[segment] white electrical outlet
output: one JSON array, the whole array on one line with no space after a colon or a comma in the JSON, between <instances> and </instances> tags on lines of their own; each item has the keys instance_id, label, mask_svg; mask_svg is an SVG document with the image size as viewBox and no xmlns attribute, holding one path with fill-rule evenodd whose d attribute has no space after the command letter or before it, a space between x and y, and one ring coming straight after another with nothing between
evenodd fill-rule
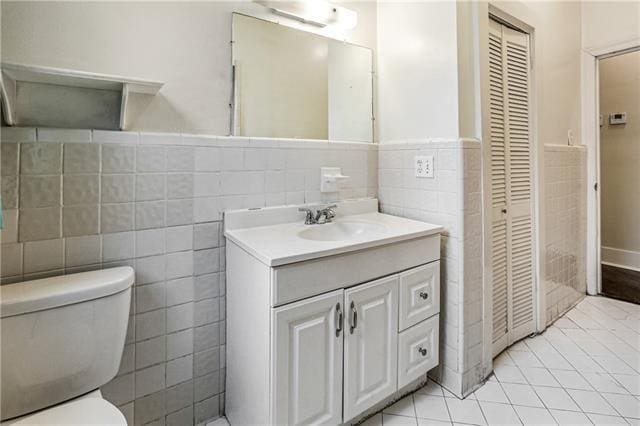
<instances>
[{"instance_id":1,"label":"white electrical outlet","mask_svg":"<svg viewBox=\"0 0 640 426\"><path fill-rule=\"evenodd\" d=\"M415 156L415 176L423 178L434 178L434 159L432 154L427 156Z\"/></svg>"}]
</instances>

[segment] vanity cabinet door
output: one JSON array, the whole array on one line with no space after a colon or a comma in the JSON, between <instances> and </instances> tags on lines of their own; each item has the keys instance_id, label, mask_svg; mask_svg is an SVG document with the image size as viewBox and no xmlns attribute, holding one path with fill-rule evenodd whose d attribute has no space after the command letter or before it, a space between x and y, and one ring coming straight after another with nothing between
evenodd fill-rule
<instances>
[{"instance_id":1,"label":"vanity cabinet door","mask_svg":"<svg viewBox=\"0 0 640 426\"><path fill-rule=\"evenodd\" d=\"M398 275L355 287L345 291L345 313L344 408L344 422L348 421L391 394L397 389L397 350L398 328Z\"/></svg>"},{"instance_id":2,"label":"vanity cabinet door","mask_svg":"<svg viewBox=\"0 0 640 426\"><path fill-rule=\"evenodd\" d=\"M272 342L272 413L272 424L304 425L313 424L342 424L343 334L343 289L330 293L272 310L272 325L273 329Z\"/></svg>"}]
</instances>

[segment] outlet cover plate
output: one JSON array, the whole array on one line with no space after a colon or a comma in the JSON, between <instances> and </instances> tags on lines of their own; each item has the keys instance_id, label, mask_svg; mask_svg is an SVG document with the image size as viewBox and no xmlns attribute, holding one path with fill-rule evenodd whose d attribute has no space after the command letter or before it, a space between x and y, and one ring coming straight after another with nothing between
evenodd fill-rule
<instances>
[{"instance_id":1,"label":"outlet cover plate","mask_svg":"<svg viewBox=\"0 0 640 426\"><path fill-rule=\"evenodd\" d=\"M434 178L434 159L433 155L427 155L425 156L415 156L415 176L421 178Z\"/></svg>"}]
</instances>

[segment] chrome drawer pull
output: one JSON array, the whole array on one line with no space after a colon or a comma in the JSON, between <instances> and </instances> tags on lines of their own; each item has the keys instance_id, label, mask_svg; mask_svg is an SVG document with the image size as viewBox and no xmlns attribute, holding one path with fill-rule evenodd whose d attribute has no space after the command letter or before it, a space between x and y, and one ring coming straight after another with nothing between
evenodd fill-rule
<instances>
[{"instance_id":1,"label":"chrome drawer pull","mask_svg":"<svg viewBox=\"0 0 640 426\"><path fill-rule=\"evenodd\" d=\"M420 292L419 295L421 298L425 300L428 299L429 296L428 293L422 292Z\"/></svg>"},{"instance_id":2,"label":"chrome drawer pull","mask_svg":"<svg viewBox=\"0 0 640 426\"><path fill-rule=\"evenodd\" d=\"M336 317L337 315L336 324L336 337L339 337L343 327L343 314L342 312L340 303L337 303L336 308Z\"/></svg>"},{"instance_id":3,"label":"chrome drawer pull","mask_svg":"<svg viewBox=\"0 0 640 426\"><path fill-rule=\"evenodd\" d=\"M422 356L426 356L427 354L427 349L421 348L423 347L418 347L418 351Z\"/></svg>"}]
</instances>

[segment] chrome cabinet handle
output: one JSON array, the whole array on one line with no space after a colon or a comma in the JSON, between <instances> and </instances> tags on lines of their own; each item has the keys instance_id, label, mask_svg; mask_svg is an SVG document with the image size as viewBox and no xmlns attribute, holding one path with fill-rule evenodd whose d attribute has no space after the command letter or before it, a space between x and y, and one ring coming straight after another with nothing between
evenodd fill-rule
<instances>
[{"instance_id":1,"label":"chrome cabinet handle","mask_svg":"<svg viewBox=\"0 0 640 426\"><path fill-rule=\"evenodd\" d=\"M419 295L422 299L427 300L429 296L428 293L424 292L420 292Z\"/></svg>"},{"instance_id":2,"label":"chrome cabinet handle","mask_svg":"<svg viewBox=\"0 0 640 426\"><path fill-rule=\"evenodd\" d=\"M352 301L350 306L351 312L350 330L350 334L354 334L353 333L357 326L357 311L355 305L356 304Z\"/></svg>"},{"instance_id":3,"label":"chrome cabinet handle","mask_svg":"<svg viewBox=\"0 0 640 426\"><path fill-rule=\"evenodd\" d=\"M343 328L343 314L342 312L340 303L337 303L336 308L336 337L340 337L339 336Z\"/></svg>"},{"instance_id":4,"label":"chrome cabinet handle","mask_svg":"<svg viewBox=\"0 0 640 426\"><path fill-rule=\"evenodd\" d=\"M418 351L422 356L426 356L427 354L427 349L421 348L423 347L418 347Z\"/></svg>"},{"instance_id":5,"label":"chrome cabinet handle","mask_svg":"<svg viewBox=\"0 0 640 426\"><path fill-rule=\"evenodd\" d=\"M508 213L507 212L507 209L505 208L504 208L500 211L504 214Z\"/></svg>"}]
</instances>

